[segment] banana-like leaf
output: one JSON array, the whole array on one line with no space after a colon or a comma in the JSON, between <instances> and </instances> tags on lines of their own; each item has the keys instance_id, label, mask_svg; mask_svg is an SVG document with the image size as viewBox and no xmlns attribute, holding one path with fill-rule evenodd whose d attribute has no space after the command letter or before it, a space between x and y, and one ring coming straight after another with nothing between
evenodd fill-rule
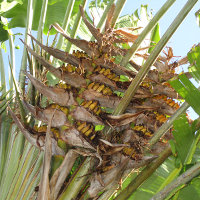
<instances>
[{"instance_id":1,"label":"banana-like leaf","mask_svg":"<svg viewBox=\"0 0 200 200\"><path fill-rule=\"evenodd\" d=\"M47 9L46 21L45 24L44 28L44 32L46 35L49 29L49 26L55 22L57 22L60 24L62 24L64 17L66 9L67 9L68 1L62 0L56 0L52 2L54 3L49 3ZM28 0L23 0L23 4L19 5L19 4L14 7L8 11L3 13L3 17L11 18L11 20L9 23L9 28L20 27L24 27L26 26L27 14L27 8ZM37 30L42 6L42 1L38 1L36 2L35 3L35 7L33 15L34 15L32 30ZM75 3L74 8L72 12L72 16L76 15L79 9L78 7L80 4L81 0L77 0ZM53 34L55 34L55 31L52 31Z\"/></svg>"},{"instance_id":2,"label":"banana-like leaf","mask_svg":"<svg viewBox=\"0 0 200 200\"><path fill-rule=\"evenodd\" d=\"M199 176L195 178L182 189L179 194L179 199L186 200L190 198L191 198L191 194L192 194L192 198L195 199L199 199L200 197L199 187L200 185L200 178Z\"/></svg>"},{"instance_id":3,"label":"banana-like leaf","mask_svg":"<svg viewBox=\"0 0 200 200\"><path fill-rule=\"evenodd\" d=\"M196 132L195 122L190 126L187 119L185 115L182 115L181 117L174 122L174 128L173 133L175 141L175 145L179 156L181 160L183 165L188 164L190 164L194 153L195 152L197 140L199 140L199 132Z\"/></svg>"},{"instance_id":4,"label":"banana-like leaf","mask_svg":"<svg viewBox=\"0 0 200 200\"><path fill-rule=\"evenodd\" d=\"M2 19L1 21L1 16L0 18L0 42L4 42L4 41L8 40L9 34L8 36L8 31L4 29ZM0 7L1 5L3 3L0 3ZM1 9L0 12L1 14Z\"/></svg>"},{"instance_id":5,"label":"banana-like leaf","mask_svg":"<svg viewBox=\"0 0 200 200\"><path fill-rule=\"evenodd\" d=\"M191 82L186 76L186 75L183 74L178 77L179 78L171 81L170 82L170 83L175 90L179 93L179 95L183 97L187 102L196 112L196 113L200 114L200 108L199 104L200 92Z\"/></svg>"},{"instance_id":6,"label":"banana-like leaf","mask_svg":"<svg viewBox=\"0 0 200 200\"><path fill-rule=\"evenodd\" d=\"M154 46L152 47L150 47L148 51L148 53L151 53L153 50L155 45L159 42L160 38L160 35L159 24L157 24L152 31L151 36L151 42L150 46Z\"/></svg>"},{"instance_id":7,"label":"banana-like leaf","mask_svg":"<svg viewBox=\"0 0 200 200\"><path fill-rule=\"evenodd\" d=\"M184 74L177 77L177 78L171 81L170 82L170 83L175 90L179 93L179 95L183 97L188 103L196 112L196 113L200 114L200 108L198 99L200 98L200 93L199 91L187 77ZM199 63L200 55L200 49L199 45L198 45L191 49L191 50L188 54L188 60L190 63L189 71L195 80L198 82L200 81L200 72L199 74L200 66L200 61Z\"/></svg>"},{"instance_id":8,"label":"banana-like leaf","mask_svg":"<svg viewBox=\"0 0 200 200\"><path fill-rule=\"evenodd\" d=\"M194 79L195 77L195 79L198 83L200 79L200 60L199 62L200 54L200 45L196 45L198 46L193 47L190 52L189 52L187 56L190 63L189 71L192 75Z\"/></svg>"}]
</instances>

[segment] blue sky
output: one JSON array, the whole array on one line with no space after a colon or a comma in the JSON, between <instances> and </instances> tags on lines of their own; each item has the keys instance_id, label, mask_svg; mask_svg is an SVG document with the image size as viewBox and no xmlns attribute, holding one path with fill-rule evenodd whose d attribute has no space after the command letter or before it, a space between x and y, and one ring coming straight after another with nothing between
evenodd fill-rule
<instances>
[{"instance_id":1,"label":"blue sky","mask_svg":"<svg viewBox=\"0 0 200 200\"><path fill-rule=\"evenodd\" d=\"M168 45L173 47L174 55L179 56L185 56L192 46L200 42L200 29L197 24L196 22L195 13L199 8L200 10L200 2L198 2L194 7L180 26L173 36L168 44ZM135 9L140 7L141 3L143 5L148 5L149 10L153 9L152 10L154 14L157 12L166 1L167 0L142 0L138 1L134 0L128 0L124 7L124 8L121 14L123 15L129 13L133 13ZM176 0L176 1L159 22L160 26L161 35L163 35L166 30L179 12L187 1L185 0Z\"/></svg>"}]
</instances>

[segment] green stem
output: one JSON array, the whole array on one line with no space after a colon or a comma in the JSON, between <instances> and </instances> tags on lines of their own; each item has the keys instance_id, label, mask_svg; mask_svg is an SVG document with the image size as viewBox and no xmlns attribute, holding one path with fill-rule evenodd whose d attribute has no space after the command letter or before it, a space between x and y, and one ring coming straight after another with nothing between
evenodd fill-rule
<instances>
[{"instance_id":1,"label":"green stem","mask_svg":"<svg viewBox=\"0 0 200 200\"><path fill-rule=\"evenodd\" d=\"M171 155L171 151L170 147L169 147L165 149L156 160L143 169L141 173L134 179L131 182L115 199L116 200L127 200L146 179L150 177L159 166Z\"/></svg>"},{"instance_id":2,"label":"green stem","mask_svg":"<svg viewBox=\"0 0 200 200\"><path fill-rule=\"evenodd\" d=\"M108 13L112 5L115 1L116 0L111 0L109 4L107 6L98 24L96 28L97 28L101 29L106 19Z\"/></svg>"},{"instance_id":3,"label":"green stem","mask_svg":"<svg viewBox=\"0 0 200 200\"><path fill-rule=\"evenodd\" d=\"M42 42L42 36L45 22L47 9L48 4L48 0L43 0L41 11L40 15L39 26L38 24L37 40L40 42ZM36 68L37 63L35 58L33 58L32 68L33 72L32 75L35 76ZM36 43L35 50L38 54L40 54L40 49L38 45Z\"/></svg>"},{"instance_id":4,"label":"green stem","mask_svg":"<svg viewBox=\"0 0 200 200\"><path fill-rule=\"evenodd\" d=\"M42 6L40 17L38 29L37 36L37 40L40 42L42 42L42 36L45 22L47 9L48 4L48 0L44 0ZM35 76L36 68L37 63L35 58L33 58L32 67L33 72L32 75ZM36 44L35 49L36 53L40 54L40 49L39 45ZM34 91L33 86L30 88ZM34 94L35 92L33 92L34 97L35 96Z\"/></svg>"},{"instance_id":5,"label":"green stem","mask_svg":"<svg viewBox=\"0 0 200 200\"><path fill-rule=\"evenodd\" d=\"M177 16L165 33L161 39L155 47L151 54L146 61L141 69L138 73L133 81L129 87L126 91L123 98L122 99L113 114L114 115L118 115L123 113L129 104L131 100L139 86L142 81L155 61L162 50L173 34L185 18L189 12L198 0L189 0L182 9Z\"/></svg>"},{"instance_id":6,"label":"green stem","mask_svg":"<svg viewBox=\"0 0 200 200\"><path fill-rule=\"evenodd\" d=\"M88 174L90 173L90 169L94 166L94 158L90 157L87 157L76 174L70 182L67 188L64 192L59 199L60 200L71 199L75 199L78 194L83 186L84 186L87 181L88 177L87 173Z\"/></svg>"},{"instance_id":7,"label":"green stem","mask_svg":"<svg viewBox=\"0 0 200 200\"><path fill-rule=\"evenodd\" d=\"M122 67L123 66L126 66L131 58L137 50L141 44L144 40L148 33L155 27L157 23L166 12L173 4L176 0L168 0L160 9L149 23L142 32L133 44L129 50L126 55L121 62Z\"/></svg>"},{"instance_id":8,"label":"green stem","mask_svg":"<svg viewBox=\"0 0 200 200\"><path fill-rule=\"evenodd\" d=\"M65 32L67 32L67 29L70 21L70 17L74 6L75 0L69 0L69 1L65 15L62 27ZM59 49L61 49L63 42L63 36L60 34L56 48Z\"/></svg>"},{"instance_id":9,"label":"green stem","mask_svg":"<svg viewBox=\"0 0 200 200\"><path fill-rule=\"evenodd\" d=\"M76 38L77 32L77 31L79 28L81 21L81 16L80 9L77 14L77 16L71 32L70 37L72 38ZM72 44L68 41L67 42L67 46L65 50L66 52L70 53L71 48ZM82 4L83 8L84 9L85 9L87 2L87 0L82 0L81 6Z\"/></svg>"},{"instance_id":10,"label":"green stem","mask_svg":"<svg viewBox=\"0 0 200 200\"><path fill-rule=\"evenodd\" d=\"M184 173L179 176L179 177L169 184L162 190L154 196L151 200L160 200L165 199L170 192L177 187L178 187L186 183L191 180L200 173L200 163L198 163L189 169Z\"/></svg>"},{"instance_id":11,"label":"green stem","mask_svg":"<svg viewBox=\"0 0 200 200\"><path fill-rule=\"evenodd\" d=\"M25 35L25 43L29 45L30 41L30 37L28 37L27 33L30 33L31 27L32 29L33 15L33 6L34 8L33 3L34 3L33 0L29 0L28 2L27 13L27 21ZM22 60L20 71L19 78L19 84L20 88L24 93L25 85L25 80L24 71L26 71L27 63L27 52L25 47L24 46Z\"/></svg>"},{"instance_id":12,"label":"green stem","mask_svg":"<svg viewBox=\"0 0 200 200\"><path fill-rule=\"evenodd\" d=\"M13 81L15 88L16 96L19 106L20 110L20 114L22 122L26 125L27 124L26 117L26 113L24 108L23 105L22 101L21 101L19 89L16 82L15 77L13 75L13 71L11 67L10 65L10 67L11 75L13 79Z\"/></svg>"},{"instance_id":13,"label":"green stem","mask_svg":"<svg viewBox=\"0 0 200 200\"><path fill-rule=\"evenodd\" d=\"M126 3L126 0L118 0L116 4L115 10L113 16L111 24L111 27L114 27L117 20L123 8L125 3Z\"/></svg>"},{"instance_id":14,"label":"green stem","mask_svg":"<svg viewBox=\"0 0 200 200\"><path fill-rule=\"evenodd\" d=\"M45 21L46 17L48 2L48 0L44 0L42 4L41 12L40 17L38 28L37 36L37 40L40 42L42 42L42 36L44 28ZM32 105L35 105L36 97L35 99L36 95L36 91L34 86L29 82L28 91L29 91L28 96L30 98ZM36 71L38 68L38 64L35 58L33 56L32 69L32 75L35 76L36 72ZM35 50L39 55L40 53L40 49L38 45L36 43Z\"/></svg>"},{"instance_id":15,"label":"green stem","mask_svg":"<svg viewBox=\"0 0 200 200\"><path fill-rule=\"evenodd\" d=\"M189 104L185 102L169 119L167 122L166 122L158 129L150 140L149 142L149 146L153 146L156 142L158 142L161 137L167 132L168 129L172 127L174 121L179 118L179 116L183 113L189 108Z\"/></svg>"},{"instance_id":16,"label":"green stem","mask_svg":"<svg viewBox=\"0 0 200 200\"><path fill-rule=\"evenodd\" d=\"M11 30L9 30L9 39L10 55L10 60L12 71L15 72L15 56L14 47L13 36ZM13 79L14 76L15 79L15 75L13 72L13 77L12 77L10 73L9 75L9 83L10 89L13 88L14 88ZM10 95L11 97L13 93L13 92L11 90Z\"/></svg>"},{"instance_id":17,"label":"green stem","mask_svg":"<svg viewBox=\"0 0 200 200\"><path fill-rule=\"evenodd\" d=\"M4 64L3 59L2 50L0 47L0 70L1 74L0 72L1 76L1 79L0 86L3 87L2 92L3 93L7 92L6 91L6 87L5 72Z\"/></svg>"},{"instance_id":18,"label":"green stem","mask_svg":"<svg viewBox=\"0 0 200 200\"><path fill-rule=\"evenodd\" d=\"M47 9L48 4L48 0L43 0L43 2L41 12L40 19L39 23L37 37L37 39L40 43L42 40L42 36L45 22Z\"/></svg>"},{"instance_id":19,"label":"green stem","mask_svg":"<svg viewBox=\"0 0 200 200\"><path fill-rule=\"evenodd\" d=\"M111 0L109 4L107 6L99 22L96 27L96 28L100 29L101 32L102 30L102 28L105 21L107 17L107 15L112 5L115 1L116 0ZM94 40L95 39L93 35L90 40Z\"/></svg>"}]
</instances>

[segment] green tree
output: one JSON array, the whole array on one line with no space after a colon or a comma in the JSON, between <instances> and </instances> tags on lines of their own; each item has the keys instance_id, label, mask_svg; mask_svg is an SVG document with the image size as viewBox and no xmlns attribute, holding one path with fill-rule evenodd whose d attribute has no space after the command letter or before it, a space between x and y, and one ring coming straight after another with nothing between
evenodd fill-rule
<instances>
[{"instance_id":1,"label":"green tree","mask_svg":"<svg viewBox=\"0 0 200 200\"><path fill-rule=\"evenodd\" d=\"M160 39L158 21L176 0L168 0L139 35L125 31L125 27L137 27L137 23L140 17L138 10L131 16L118 17L126 0L91 1L89 8L93 13L102 11L102 17L98 20L97 29L93 25L93 19L84 11L87 0L46 0L42 1L26 0L0 1L1 22L0 26L1 40L0 59L1 80L0 115L0 189L1 199L89 199L95 197L99 199L173 199L186 199L193 194L195 199L199 199L199 144L199 118L192 123L186 118L185 111L190 105L199 115L199 90L188 80L191 76L199 82L199 61L200 49L198 45L192 48L187 57L174 63L169 62L173 55L172 49L168 48L168 52L165 56L159 55L173 34L198 0L188 0L164 35ZM25 27L24 46L19 81L15 80L13 73L15 69L14 46L12 30L15 27ZM2 52L4 40L9 40L10 54L10 68L11 74L9 82L10 91L7 89ZM174 73L175 66L184 64L190 62L189 73L178 75ZM92 100L85 97L90 88L97 91L93 86L104 92L102 97L97 99L93 94ZM143 41L151 31L151 48L140 53ZM153 136L147 125L142 127L137 124L137 120L145 123L145 118L149 124L157 121L158 129L153 129ZM136 107L134 113L126 113L133 103L133 97L144 104ZM141 16L149 18L146 6L141 6ZM186 100L179 109L173 99L182 99ZM47 35L47 44L51 41L51 47L42 44L43 33ZM142 58L142 67L130 59ZM30 35L30 30L37 30L37 39ZM58 41L51 39L56 32L60 33ZM154 108L160 102L164 102L165 107ZM39 120L48 125L38 128ZM121 178L123 182L121 190L117 190ZM167 143L161 142L160 138L165 136ZM152 65L157 66L157 70L149 70ZM173 125L173 137L168 133ZM97 115L104 107L104 115ZM73 51L81 48L85 52L78 52ZM140 173L135 173L132 169L139 169ZM66 62L70 64L65 67L61 62ZM162 115L158 113L160 109L164 109ZM128 137L135 131L129 140L123 135ZM91 133L101 133L99 137ZM90 135L90 140L86 139L86 135ZM48 30L52 23L54 28ZM175 90L181 95L177 97ZM72 93L78 97L73 99ZM157 156L151 154L158 151ZM60 51L55 49L62 49L66 51ZM93 82L98 78L98 83ZM26 81L26 75L30 81ZM59 81L64 80L67 84ZM72 103L77 102L78 106ZM86 42L91 40L96 42Z\"/></svg>"}]
</instances>

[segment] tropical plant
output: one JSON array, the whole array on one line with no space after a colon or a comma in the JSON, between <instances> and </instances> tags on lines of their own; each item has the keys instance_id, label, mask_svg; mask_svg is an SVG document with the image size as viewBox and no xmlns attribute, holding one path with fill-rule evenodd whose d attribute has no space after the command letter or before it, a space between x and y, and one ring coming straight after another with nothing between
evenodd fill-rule
<instances>
[{"instance_id":1,"label":"tropical plant","mask_svg":"<svg viewBox=\"0 0 200 200\"><path fill-rule=\"evenodd\" d=\"M198 83L200 65L199 61L200 53L199 45L194 46L185 58L172 62L173 50L169 46L163 54L162 51L173 34L198 0L189 0L182 9L164 35L160 39L158 21L176 0L169 0L165 3L154 17L148 15L146 6L141 6L141 17L138 10L131 16L118 17L126 0L119 0L114 4L115 0L105 1L91 1L89 8L93 16L93 20L85 10L87 1L61 0L42 1L26 0L16 0L0 2L1 23L0 28L2 42L9 39L10 55L9 61L10 71L9 90L8 90L5 76L2 49L0 51L1 86L0 109L0 189L1 199L142 199L186 199L192 194L196 200L200 196L198 187L200 170L199 157L199 118L193 122L186 116L185 112L190 105L199 114L199 91L189 79L193 77ZM14 36L11 31L13 27L25 27L24 49L20 71L19 81L15 80ZM176 74L176 68L181 65L189 63L189 72L185 72L180 75ZM139 21L152 18L146 27L140 33ZM99 11L103 16L98 20L94 15ZM145 42L146 37L151 32L151 42ZM31 33L30 29L37 30L36 39ZM57 32L60 34L57 42ZM43 40L47 40L45 46ZM45 38L42 33L47 34ZM122 179L123 183L119 184Z\"/></svg>"}]
</instances>

